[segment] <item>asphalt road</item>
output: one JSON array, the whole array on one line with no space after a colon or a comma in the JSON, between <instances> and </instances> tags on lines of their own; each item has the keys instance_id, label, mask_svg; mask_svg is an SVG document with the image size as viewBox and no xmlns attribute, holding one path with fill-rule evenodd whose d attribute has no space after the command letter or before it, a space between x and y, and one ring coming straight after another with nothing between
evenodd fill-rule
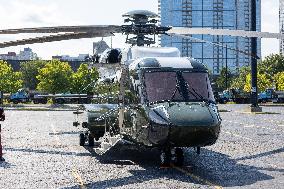
<instances>
[{"instance_id":1,"label":"asphalt road","mask_svg":"<svg viewBox=\"0 0 284 189\"><path fill-rule=\"evenodd\" d=\"M192 149L186 150L186 156L185 167L179 168L159 169L159 154L158 150L140 149L127 145L117 145L114 149L103 156L99 156L94 153L93 149L80 147L78 139L79 129L72 126L73 118L72 112L68 111L6 111L6 120L2 125L3 130L2 137L6 162L0 164L0 188L64 188L68 189L83 188L284 188L284 107L264 107L264 111L269 114L250 114L241 112L245 105L220 105L219 109L231 111L221 113L222 121L222 130L218 142L213 146L202 148L201 154L197 155Z\"/></svg>"}]
</instances>

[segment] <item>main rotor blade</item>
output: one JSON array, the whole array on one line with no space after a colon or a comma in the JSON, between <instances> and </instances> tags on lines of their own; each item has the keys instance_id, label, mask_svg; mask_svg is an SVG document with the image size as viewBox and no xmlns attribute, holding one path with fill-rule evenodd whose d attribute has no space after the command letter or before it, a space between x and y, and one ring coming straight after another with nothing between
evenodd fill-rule
<instances>
[{"instance_id":1,"label":"main rotor blade","mask_svg":"<svg viewBox=\"0 0 284 189\"><path fill-rule=\"evenodd\" d=\"M74 39L88 38L101 37L113 36L113 34L111 33L66 33L64 34L52 35L48 36L38 37L25 39L13 41L6 42L0 43L0 48L2 48L14 46L30 44L39 43L51 42L58 41Z\"/></svg>"},{"instance_id":2,"label":"main rotor blade","mask_svg":"<svg viewBox=\"0 0 284 189\"><path fill-rule=\"evenodd\" d=\"M0 30L0 34L10 34L29 33L47 33L72 32L77 32L75 33L82 32L91 33L96 32L115 33L120 32L121 28L120 26L112 25L87 25L83 26L65 26L45 27L41 27L29 28L9 29Z\"/></svg>"},{"instance_id":3,"label":"main rotor blade","mask_svg":"<svg viewBox=\"0 0 284 189\"><path fill-rule=\"evenodd\" d=\"M250 56L254 58L259 59L259 57L250 53L248 53L248 52L233 48L226 45L224 45L220 43L212 42L200 39L185 35L177 34L168 34L171 36L175 36L191 40L192 41L198 42L211 44L212 45L221 47L226 48L233 51L246 55Z\"/></svg>"},{"instance_id":4,"label":"main rotor blade","mask_svg":"<svg viewBox=\"0 0 284 189\"><path fill-rule=\"evenodd\" d=\"M227 36L244 37L248 37L265 38L269 38L284 39L284 34L278 33L261 32L253 31L236 30L222 29L202 28L194 28L178 27L174 27L166 33L170 34L174 34L189 35L197 34L198 35L204 34L205 35L218 35Z\"/></svg>"}]
</instances>

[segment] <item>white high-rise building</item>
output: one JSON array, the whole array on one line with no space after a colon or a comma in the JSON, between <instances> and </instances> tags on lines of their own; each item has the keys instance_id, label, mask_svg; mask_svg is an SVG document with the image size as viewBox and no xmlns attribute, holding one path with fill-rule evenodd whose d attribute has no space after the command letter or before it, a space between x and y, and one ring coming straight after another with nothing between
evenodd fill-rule
<instances>
[{"instance_id":1,"label":"white high-rise building","mask_svg":"<svg viewBox=\"0 0 284 189\"><path fill-rule=\"evenodd\" d=\"M284 34L284 0L279 0L279 23L280 33ZM284 54L284 40L282 40L284 39L280 40L280 53Z\"/></svg>"}]
</instances>

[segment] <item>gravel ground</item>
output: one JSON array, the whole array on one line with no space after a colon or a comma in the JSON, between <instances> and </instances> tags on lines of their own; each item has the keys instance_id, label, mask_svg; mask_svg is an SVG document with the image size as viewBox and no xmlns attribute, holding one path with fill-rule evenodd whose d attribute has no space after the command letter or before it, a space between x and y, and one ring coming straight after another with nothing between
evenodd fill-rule
<instances>
[{"instance_id":1,"label":"gravel ground","mask_svg":"<svg viewBox=\"0 0 284 189\"><path fill-rule=\"evenodd\" d=\"M6 120L2 125L3 130L2 137L6 162L0 164L0 188L64 188L68 189L83 188L284 188L284 149L283 145L284 133L284 107L264 107L263 110L268 114L253 114L243 113L244 105L220 105L219 109L231 111L221 113L222 119L222 131L218 142L212 146L203 148L200 155L196 155L192 149L187 149L185 167L179 168L159 169L159 154L158 150L138 149L133 146L120 144L103 156L97 156L91 148L78 146L79 129L72 126L73 118L72 112L64 111L6 111Z\"/></svg>"}]
</instances>

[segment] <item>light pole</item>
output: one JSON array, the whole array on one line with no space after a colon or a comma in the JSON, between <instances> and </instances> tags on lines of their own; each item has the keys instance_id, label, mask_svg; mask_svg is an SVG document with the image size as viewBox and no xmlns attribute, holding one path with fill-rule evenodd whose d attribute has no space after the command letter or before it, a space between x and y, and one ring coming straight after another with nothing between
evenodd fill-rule
<instances>
[{"instance_id":1,"label":"light pole","mask_svg":"<svg viewBox=\"0 0 284 189\"><path fill-rule=\"evenodd\" d=\"M225 59L226 63L225 61L226 65L225 64L226 68L226 76L225 74L226 80L225 78L226 91L228 88L228 49L226 44L226 61Z\"/></svg>"},{"instance_id":2,"label":"light pole","mask_svg":"<svg viewBox=\"0 0 284 189\"><path fill-rule=\"evenodd\" d=\"M251 37L251 54L253 55L251 59L251 106L250 108L252 112L261 112L262 110L258 105L258 98L257 79L257 38L253 37L252 39ZM251 31L256 31L256 0L251 0Z\"/></svg>"}]
</instances>

